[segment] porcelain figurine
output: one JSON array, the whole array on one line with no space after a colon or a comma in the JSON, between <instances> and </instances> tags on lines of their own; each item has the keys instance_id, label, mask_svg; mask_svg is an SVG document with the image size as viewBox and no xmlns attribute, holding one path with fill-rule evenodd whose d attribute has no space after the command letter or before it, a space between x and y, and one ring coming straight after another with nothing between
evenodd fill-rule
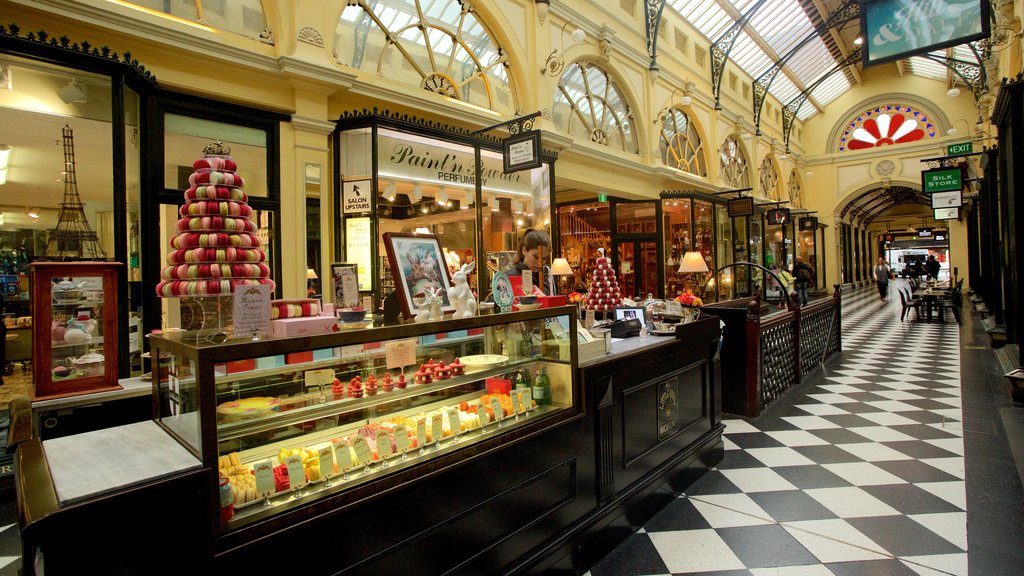
<instances>
[{"instance_id":1,"label":"porcelain figurine","mask_svg":"<svg viewBox=\"0 0 1024 576\"><path fill-rule=\"evenodd\" d=\"M468 275L472 272L475 267L475 261L462 266L458 271L453 274L451 279L452 287L447 290L449 302L455 307L453 318L468 318L476 315L477 307L477 302L467 281Z\"/></svg>"}]
</instances>

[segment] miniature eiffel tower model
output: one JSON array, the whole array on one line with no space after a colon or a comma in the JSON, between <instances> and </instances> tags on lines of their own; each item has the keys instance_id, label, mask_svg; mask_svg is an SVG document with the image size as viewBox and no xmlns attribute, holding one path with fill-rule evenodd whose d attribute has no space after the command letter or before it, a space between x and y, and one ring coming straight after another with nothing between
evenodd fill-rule
<instances>
[{"instance_id":1,"label":"miniature eiffel tower model","mask_svg":"<svg viewBox=\"0 0 1024 576\"><path fill-rule=\"evenodd\" d=\"M105 260L105 254L100 245L97 234L89 225L78 190L75 167L73 132L68 124L62 130L65 162L64 195L57 225L50 233L43 259L64 261L75 260Z\"/></svg>"}]
</instances>

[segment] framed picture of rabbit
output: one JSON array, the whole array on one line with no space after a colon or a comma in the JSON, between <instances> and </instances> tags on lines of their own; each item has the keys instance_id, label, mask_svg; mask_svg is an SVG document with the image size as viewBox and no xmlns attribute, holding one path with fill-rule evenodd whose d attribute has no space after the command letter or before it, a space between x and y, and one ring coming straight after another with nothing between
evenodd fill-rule
<instances>
[{"instance_id":1,"label":"framed picture of rabbit","mask_svg":"<svg viewBox=\"0 0 1024 576\"><path fill-rule=\"evenodd\" d=\"M384 242L396 288L396 293L405 318L411 318L422 306L440 303L442 312L454 310L448 295L448 290L451 286L438 237L433 235L397 233L384 233Z\"/></svg>"}]
</instances>

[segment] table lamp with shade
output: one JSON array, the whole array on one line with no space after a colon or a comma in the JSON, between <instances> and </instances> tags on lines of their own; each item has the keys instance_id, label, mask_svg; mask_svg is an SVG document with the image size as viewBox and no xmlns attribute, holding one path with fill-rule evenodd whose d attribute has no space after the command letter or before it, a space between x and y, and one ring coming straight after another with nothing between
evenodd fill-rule
<instances>
[{"instance_id":1,"label":"table lamp with shade","mask_svg":"<svg viewBox=\"0 0 1024 576\"><path fill-rule=\"evenodd\" d=\"M559 278L566 276L570 276L573 274L573 270L568 263L566 258L555 258L552 263L551 270L552 275Z\"/></svg>"},{"instance_id":2,"label":"table lamp with shade","mask_svg":"<svg viewBox=\"0 0 1024 576\"><path fill-rule=\"evenodd\" d=\"M316 285L318 281L318 277L314 269L308 267L306 272L307 286L307 294L310 295L316 294L318 291Z\"/></svg>"},{"instance_id":3,"label":"table lamp with shade","mask_svg":"<svg viewBox=\"0 0 1024 576\"><path fill-rule=\"evenodd\" d=\"M684 255L676 272L683 274L689 274L693 275L698 273L705 274L710 271L702 254L697 251L687 251ZM695 287L699 288L694 278L691 282Z\"/></svg>"}]
</instances>

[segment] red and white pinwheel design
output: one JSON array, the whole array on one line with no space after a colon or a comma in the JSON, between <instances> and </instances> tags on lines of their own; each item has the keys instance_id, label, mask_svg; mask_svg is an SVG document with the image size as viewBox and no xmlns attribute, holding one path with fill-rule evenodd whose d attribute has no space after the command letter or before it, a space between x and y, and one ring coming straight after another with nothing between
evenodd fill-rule
<instances>
[{"instance_id":1,"label":"red and white pinwheel design","mask_svg":"<svg viewBox=\"0 0 1024 576\"><path fill-rule=\"evenodd\" d=\"M866 149L879 146L910 142L922 139L926 133L919 128L916 120L907 118L900 113L891 115L887 114L880 114L874 118L870 118L864 121L861 127L854 130L848 148L854 150Z\"/></svg>"}]
</instances>

